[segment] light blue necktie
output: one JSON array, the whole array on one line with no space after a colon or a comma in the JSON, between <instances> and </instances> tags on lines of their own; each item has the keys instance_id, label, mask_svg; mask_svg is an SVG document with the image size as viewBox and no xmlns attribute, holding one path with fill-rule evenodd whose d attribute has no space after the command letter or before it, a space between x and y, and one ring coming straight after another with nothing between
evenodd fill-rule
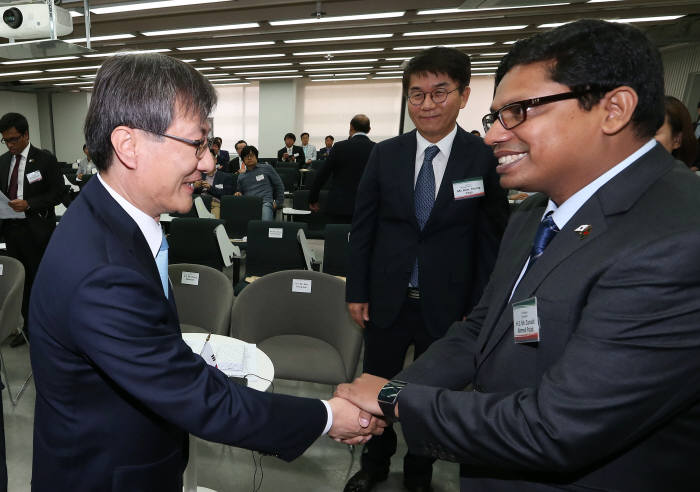
<instances>
[{"instance_id":1,"label":"light blue necktie","mask_svg":"<svg viewBox=\"0 0 700 492\"><path fill-rule=\"evenodd\" d=\"M414 193L414 206L416 218L420 228L422 230L427 222L433 207L435 199L435 177L432 163L434 158L439 152L439 148L435 145L431 145L425 149L423 163L419 172L416 182ZM418 261L416 257L411 274L410 281L410 286L418 288Z\"/></svg>"},{"instance_id":2,"label":"light blue necktie","mask_svg":"<svg viewBox=\"0 0 700 492\"><path fill-rule=\"evenodd\" d=\"M155 258L157 266L160 276L163 288L166 298L169 297L168 294L168 248L169 246L166 238L164 234L163 235L161 245L158 253Z\"/></svg>"}]
</instances>

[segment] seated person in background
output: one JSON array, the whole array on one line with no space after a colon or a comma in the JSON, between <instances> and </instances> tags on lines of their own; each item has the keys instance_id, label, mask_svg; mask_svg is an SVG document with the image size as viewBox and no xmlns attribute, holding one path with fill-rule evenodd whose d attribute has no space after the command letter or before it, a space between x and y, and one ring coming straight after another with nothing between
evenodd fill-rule
<instances>
[{"instance_id":1,"label":"seated person in background","mask_svg":"<svg viewBox=\"0 0 700 492\"><path fill-rule=\"evenodd\" d=\"M246 172L238 175L236 196L247 195L258 196L262 198L262 220L270 221L274 219L274 214L277 209L283 206L284 200L284 186L282 180L272 166L266 163L258 163L258 149L253 146L247 146L242 149L241 155L246 166Z\"/></svg>"},{"instance_id":2,"label":"seated person in background","mask_svg":"<svg viewBox=\"0 0 700 492\"><path fill-rule=\"evenodd\" d=\"M221 171L216 167L212 173L202 173L202 179L194 183L194 189L195 193L207 193L213 196L215 201L219 201L222 195L234 195L235 187L234 174L222 171ZM213 148L210 151L215 158L216 155Z\"/></svg>"},{"instance_id":3,"label":"seated person in background","mask_svg":"<svg viewBox=\"0 0 700 492\"><path fill-rule=\"evenodd\" d=\"M285 147L279 150L277 160L283 162L295 162L301 166L305 163L304 152L302 147L294 145L296 138L293 133L287 133L284 138L285 143Z\"/></svg>"},{"instance_id":4,"label":"seated person in background","mask_svg":"<svg viewBox=\"0 0 700 492\"><path fill-rule=\"evenodd\" d=\"M317 156L317 152L315 146L309 143L309 132L305 132L301 134L301 138L302 148L304 153L305 159L305 163L308 164L313 160L316 160Z\"/></svg>"},{"instance_id":5,"label":"seated person in background","mask_svg":"<svg viewBox=\"0 0 700 492\"><path fill-rule=\"evenodd\" d=\"M81 159L78 165L78 169L76 177L78 180L82 180L84 176L91 176L96 168L90 157L89 151L85 143L83 146L83 152L85 153L85 157Z\"/></svg>"},{"instance_id":6,"label":"seated person in background","mask_svg":"<svg viewBox=\"0 0 700 492\"><path fill-rule=\"evenodd\" d=\"M317 159L322 160L326 159L328 156L334 143L334 138L331 134L325 137L325 147L319 150L317 154Z\"/></svg>"},{"instance_id":7,"label":"seated person in background","mask_svg":"<svg viewBox=\"0 0 700 492\"><path fill-rule=\"evenodd\" d=\"M230 158L229 156L229 152L221 149L222 141L221 137L214 137L211 142L211 149L214 155L217 170L222 170L226 172L230 172L228 168Z\"/></svg>"},{"instance_id":8,"label":"seated person in background","mask_svg":"<svg viewBox=\"0 0 700 492\"><path fill-rule=\"evenodd\" d=\"M242 158L240 157L242 149L247 146L247 142L244 140L240 140L235 143L236 157L230 160L229 166L229 170L226 172L241 173L245 173L245 165Z\"/></svg>"},{"instance_id":9,"label":"seated person in background","mask_svg":"<svg viewBox=\"0 0 700 492\"><path fill-rule=\"evenodd\" d=\"M655 139L670 153L677 159L682 161L693 171L699 170L695 165L695 159L697 155L698 143L693 133L693 126L689 112L681 101L674 97L670 96L665 96L665 119L664 123L655 135Z\"/></svg>"}]
</instances>

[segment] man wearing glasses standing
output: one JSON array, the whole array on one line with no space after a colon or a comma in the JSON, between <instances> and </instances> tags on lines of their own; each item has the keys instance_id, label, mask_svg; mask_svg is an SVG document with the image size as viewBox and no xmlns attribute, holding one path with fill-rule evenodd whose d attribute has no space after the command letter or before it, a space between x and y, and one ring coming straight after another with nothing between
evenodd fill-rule
<instances>
[{"instance_id":1,"label":"man wearing glasses standing","mask_svg":"<svg viewBox=\"0 0 700 492\"><path fill-rule=\"evenodd\" d=\"M663 68L659 51L638 28L625 24L583 19L517 42L499 64L492 112L484 117L485 141L493 146L503 187L541 192L527 199L511 217L493 274L476 309L395 379L391 400L382 397L386 381L370 376L338 391L369 411L399 418L410 450L461 463L461 491L537 492L611 490L623 492L694 489L700 481L700 263L696 257L700 242L700 179L671 157L653 137L664 121Z\"/></svg>"},{"instance_id":2,"label":"man wearing glasses standing","mask_svg":"<svg viewBox=\"0 0 700 492\"><path fill-rule=\"evenodd\" d=\"M10 209L25 215L0 221L6 244L8 254L21 262L25 270L24 292L21 312L24 318L25 330L28 322L28 309L31 290L38 267L47 245L56 225L54 207L60 202L63 191L63 181L55 156L30 144L28 120L22 115L17 113L7 113L0 120L0 133L2 133L2 142L9 150L0 157L0 190L9 200ZM13 348L26 342L25 337L18 333L10 343Z\"/></svg>"},{"instance_id":3,"label":"man wearing glasses standing","mask_svg":"<svg viewBox=\"0 0 700 492\"><path fill-rule=\"evenodd\" d=\"M359 186L350 239L350 263L353 267L348 275L346 297L351 317L365 329L364 372L390 379L401 370L408 347L412 344L417 357L434 341L442 337L450 324L468 314L479 298L491 272L508 212L505 192L499 187L494 154L482 141L457 126L457 116L469 98L470 62L468 56L454 49L439 47L425 50L410 61L404 72L403 87L409 114L417 130L377 144L371 153ZM351 478L345 488L347 492L368 491L388 476L391 456L396 452L396 433L389 427L383 435L373 438L364 448L361 470ZM430 491L433 459L409 453L404 460L404 483L410 491Z\"/></svg>"}]
</instances>

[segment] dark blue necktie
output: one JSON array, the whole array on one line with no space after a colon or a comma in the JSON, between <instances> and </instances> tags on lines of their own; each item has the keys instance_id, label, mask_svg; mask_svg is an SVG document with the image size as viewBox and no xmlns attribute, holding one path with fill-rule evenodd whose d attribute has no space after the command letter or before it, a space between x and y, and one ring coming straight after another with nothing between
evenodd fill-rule
<instances>
[{"instance_id":1,"label":"dark blue necktie","mask_svg":"<svg viewBox=\"0 0 700 492\"><path fill-rule=\"evenodd\" d=\"M530 256L530 260L528 266L529 270L535 262L541 255L554 236L559 230L552 217L552 212L549 212L540 223L537 230Z\"/></svg>"},{"instance_id":2,"label":"dark blue necktie","mask_svg":"<svg viewBox=\"0 0 700 492\"><path fill-rule=\"evenodd\" d=\"M417 178L414 193L414 206L416 218L420 228L422 230L427 222L433 207L435 199L435 177L432 163L434 158L439 152L439 147L432 145L426 148L422 165ZM416 257L409 282L412 287L418 287L418 262Z\"/></svg>"}]
</instances>

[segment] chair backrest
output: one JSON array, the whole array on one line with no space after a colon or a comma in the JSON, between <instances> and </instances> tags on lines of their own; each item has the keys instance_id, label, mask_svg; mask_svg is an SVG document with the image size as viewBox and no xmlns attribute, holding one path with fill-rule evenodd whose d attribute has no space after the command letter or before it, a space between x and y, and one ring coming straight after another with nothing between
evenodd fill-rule
<instances>
[{"instance_id":1,"label":"chair backrest","mask_svg":"<svg viewBox=\"0 0 700 492\"><path fill-rule=\"evenodd\" d=\"M0 277L0 340L4 340L9 335L15 332L20 327L21 319L21 308L23 297L23 293L25 278L25 271L23 265L17 259L7 256L0 256L0 267L2 270Z\"/></svg>"},{"instance_id":2,"label":"chair backrest","mask_svg":"<svg viewBox=\"0 0 700 492\"><path fill-rule=\"evenodd\" d=\"M242 291L233 307L231 321L231 335L248 342L255 343L271 358L275 367L275 377L279 378L333 384L351 381L355 375L362 343L362 335L360 329L349 316L345 302L345 283L341 280L321 272L292 270L269 274L255 281Z\"/></svg>"},{"instance_id":3,"label":"chair backrest","mask_svg":"<svg viewBox=\"0 0 700 492\"><path fill-rule=\"evenodd\" d=\"M325 162L325 160L312 160L309 165L310 170L311 169L318 170Z\"/></svg>"},{"instance_id":4,"label":"chair backrest","mask_svg":"<svg viewBox=\"0 0 700 492\"><path fill-rule=\"evenodd\" d=\"M324 190L322 189L319 194L320 212L315 212L311 214L295 216L295 221L307 223L310 231L323 231L323 230L329 219L325 212L326 203L328 198L328 190ZM303 210L308 210L308 199L310 190L298 190L293 193L292 200L292 205L294 209ZM307 235L307 237L318 238L314 233L311 236Z\"/></svg>"},{"instance_id":5,"label":"chair backrest","mask_svg":"<svg viewBox=\"0 0 700 492\"><path fill-rule=\"evenodd\" d=\"M311 188L316 178L317 174L317 170L311 169L302 173L302 182L303 188L307 189Z\"/></svg>"},{"instance_id":6,"label":"chair backrest","mask_svg":"<svg viewBox=\"0 0 700 492\"><path fill-rule=\"evenodd\" d=\"M299 171L294 168L282 167L278 167L275 169L278 174L283 182L285 191L292 192L296 190L298 186L299 180Z\"/></svg>"},{"instance_id":7,"label":"chair backrest","mask_svg":"<svg viewBox=\"0 0 700 492\"><path fill-rule=\"evenodd\" d=\"M289 162L277 161L274 167L278 169L292 169L297 170L299 169L299 165L296 161L294 162Z\"/></svg>"},{"instance_id":8,"label":"chair backrest","mask_svg":"<svg viewBox=\"0 0 700 492\"><path fill-rule=\"evenodd\" d=\"M209 196L209 208L205 203L202 195L198 195L200 196L195 197L193 202L198 218L214 218L210 211L211 207L211 199Z\"/></svg>"},{"instance_id":9,"label":"chair backrest","mask_svg":"<svg viewBox=\"0 0 700 492\"><path fill-rule=\"evenodd\" d=\"M262 162L267 163L274 167L278 164L278 161L276 157L273 157L269 158L260 158L259 157L258 162Z\"/></svg>"},{"instance_id":10,"label":"chair backrest","mask_svg":"<svg viewBox=\"0 0 700 492\"><path fill-rule=\"evenodd\" d=\"M222 196L220 208L220 218L225 221L225 227L228 235L232 238L241 238L247 234L248 221L253 220L260 220L262 217L262 198L257 196L243 195L245 196Z\"/></svg>"},{"instance_id":11,"label":"chair backrest","mask_svg":"<svg viewBox=\"0 0 700 492\"><path fill-rule=\"evenodd\" d=\"M328 224L325 228L324 256L323 257L322 271L327 274L347 277L347 271L349 252L349 240L351 224Z\"/></svg>"},{"instance_id":12,"label":"chair backrest","mask_svg":"<svg viewBox=\"0 0 700 492\"><path fill-rule=\"evenodd\" d=\"M262 276L276 271L294 269L304 269L306 264L297 236L297 231L301 228L307 231L307 225L299 222L260 221L255 220L248 223L245 271L247 276Z\"/></svg>"},{"instance_id":13,"label":"chair backrest","mask_svg":"<svg viewBox=\"0 0 700 492\"><path fill-rule=\"evenodd\" d=\"M192 263L209 266L220 271L224 266L222 256L215 233L216 226L226 221L216 219L182 218L177 218L170 223L170 233L168 237L169 249L168 256L170 264L181 263Z\"/></svg>"},{"instance_id":14,"label":"chair backrest","mask_svg":"<svg viewBox=\"0 0 700 492\"><path fill-rule=\"evenodd\" d=\"M168 269L182 332L198 332L228 335L233 297L233 289L231 280L223 273L207 266L195 264L170 264Z\"/></svg>"}]
</instances>

